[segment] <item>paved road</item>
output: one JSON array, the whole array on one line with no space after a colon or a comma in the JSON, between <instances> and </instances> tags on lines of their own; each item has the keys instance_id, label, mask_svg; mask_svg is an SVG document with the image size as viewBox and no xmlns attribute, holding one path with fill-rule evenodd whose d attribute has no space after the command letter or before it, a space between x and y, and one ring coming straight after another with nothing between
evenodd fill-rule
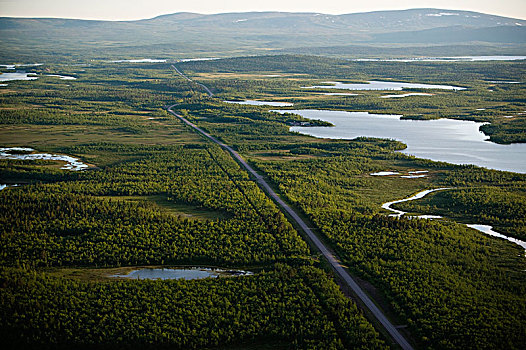
<instances>
[{"instance_id":1,"label":"paved road","mask_svg":"<svg viewBox=\"0 0 526 350\"><path fill-rule=\"evenodd\" d=\"M176 73L185 79L190 82L194 82L196 84L200 86L206 91L209 96L209 97L213 97L214 94L211 91L208 87L203 84L196 82L189 78L180 71L175 65L171 65L171 66L175 71Z\"/></svg>"},{"instance_id":2,"label":"paved road","mask_svg":"<svg viewBox=\"0 0 526 350\"><path fill-rule=\"evenodd\" d=\"M182 116L175 113L172 108L177 105L173 105L168 108L169 112L200 133L229 152L247 171L253 175L258 183L265 191L281 208L287 212L290 216L301 228L313 243L320 251L338 274L360 299L376 318L384 327L391 336L400 346L403 350L413 350L412 346L407 341L361 288L341 265L335 257L298 215L295 211L278 196L260 174L255 171L237 152L230 147L209 134Z\"/></svg>"}]
</instances>

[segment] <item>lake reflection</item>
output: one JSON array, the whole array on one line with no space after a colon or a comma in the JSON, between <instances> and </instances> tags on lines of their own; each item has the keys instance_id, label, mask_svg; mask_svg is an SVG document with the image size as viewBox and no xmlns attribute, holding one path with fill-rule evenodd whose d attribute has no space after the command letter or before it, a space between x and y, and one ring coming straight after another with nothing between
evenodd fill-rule
<instances>
[{"instance_id":1,"label":"lake reflection","mask_svg":"<svg viewBox=\"0 0 526 350\"><path fill-rule=\"evenodd\" d=\"M188 280L210 278L216 278L222 276L227 277L252 275L253 273L248 271L215 269L210 268L193 267L189 268L145 268L134 270L127 274L118 274L109 276L111 277L134 279L158 279L162 280L175 279L184 279Z\"/></svg>"},{"instance_id":2,"label":"lake reflection","mask_svg":"<svg viewBox=\"0 0 526 350\"><path fill-rule=\"evenodd\" d=\"M335 127L310 127L294 126L289 130L321 138L342 139L353 139L360 136L380 138L394 139L404 142L408 146L403 153L421 158L447 162L455 164L472 164L493 169L526 173L526 144L520 144L502 145L487 141L487 137L478 129L483 123L468 121L445 119L418 121L412 120L400 120L400 115L387 115L371 114L363 112L328 111L320 110L278 110L279 113L295 113L309 119L317 119L330 122Z\"/></svg>"}]
</instances>

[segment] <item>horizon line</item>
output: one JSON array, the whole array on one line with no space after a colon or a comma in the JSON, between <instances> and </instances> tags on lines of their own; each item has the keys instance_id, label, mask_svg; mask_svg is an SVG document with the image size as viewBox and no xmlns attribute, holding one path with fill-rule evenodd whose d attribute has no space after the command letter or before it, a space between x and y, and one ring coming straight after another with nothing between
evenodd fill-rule
<instances>
[{"instance_id":1,"label":"horizon line","mask_svg":"<svg viewBox=\"0 0 526 350\"><path fill-rule=\"evenodd\" d=\"M160 17L181 14L188 14L206 16L229 14L265 13L301 14L316 14L334 16L376 13L383 12L398 12L416 10L431 10L450 11L467 12L478 13L486 15L519 20L526 21L526 19L515 17L510 17L483 12L468 10L437 8L409 8L405 9L383 10L366 11L343 13L329 13L306 11L281 11L275 10L253 11L227 12L204 13L185 11L161 14L151 17L131 19L115 19L93 18L65 17L41 16L34 16L30 17L20 16L0 16L0 18L32 19L52 19L75 20L107 22L131 22L152 20Z\"/></svg>"}]
</instances>

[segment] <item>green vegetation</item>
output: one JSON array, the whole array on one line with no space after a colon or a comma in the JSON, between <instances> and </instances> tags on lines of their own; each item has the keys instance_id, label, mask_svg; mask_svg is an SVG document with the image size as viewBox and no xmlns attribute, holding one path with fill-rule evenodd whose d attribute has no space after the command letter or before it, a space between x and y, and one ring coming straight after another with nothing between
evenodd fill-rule
<instances>
[{"instance_id":1,"label":"green vegetation","mask_svg":"<svg viewBox=\"0 0 526 350\"><path fill-rule=\"evenodd\" d=\"M22 183L27 185L0 191L1 262L0 291L2 337L9 348L94 348L159 348L211 348L242 345L257 346L277 343L283 348L341 349L346 348L384 348L382 339L352 302L346 299L328 275L314 267L318 263L303 240L281 213L231 157L217 146L205 142L161 109L167 103L194 96L186 103L194 103L200 99L199 87L183 82L167 66L151 65L118 73L116 66L93 67L79 74L78 81L62 81L45 78L30 82L10 82L9 89L1 95L0 140L4 146L28 145L40 151L68 153L96 165L91 171L71 172L60 170L49 161L0 160L0 182L5 183ZM76 279L61 273L61 269L153 265L199 264L265 269L254 276L193 281L108 281Z\"/></svg>"},{"instance_id":2,"label":"green vegetation","mask_svg":"<svg viewBox=\"0 0 526 350\"><path fill-rule=\"evenodd\" d=\"M286 126L276 125L271 136L261 121L244 119L225 107L219 106L224 112L209 113L211 102L194 108L182 106L193 121L249 156L255 166L266 174L285 198L307 216L320 233L335 249L346 266L362 278L373 283L377 291L408 325L411 333L424 348L520 348L526 336L525 327L516 327L526 315L523 307L525 282L522 271L525 265L522 249L509 243L487 237L476 231L448 222L396 220L381 215L380 203L406 196L426 188L449 186L479 187L481 183L504 187L514 195L510 210L489 205L468 193L472 213L485 213L486 217L502 217L517 235L524 230L519 208L524 199L525 176L467 167L456 167L414 159L391 152L401 147L396 143L361 139L353 141L327 141L290 135L286 144L280 140ZM275 85L279 99L295 103L295 108L324 108L397 112L392 106L403 106L403 110L440 112L440 117L456 115L460 118L482 120L472 117L482 100L494 101L504 108L523 108L522 88L504 86L502 92L489 92L487 82L501 76L509 80L521 80L523 64L417 64L411 65L368 63L324 62L323 58L295 57L243 58L213 62L193 62L180 65L188 74L216 74L215 80L209 80L216 93L225 98L266 98ZM341 99L310 97L300 87L312 82L305 79L298 81L294 74L308 74L307 79L336 80L343 75L348 80L385 79L419 81L467 86L469 90L460 92L436 92L436 96L414 99L379 99L379 92L359 92L363 95ZM267 84L263 79L253 83L244 80L239 84L244 87L236 93L233 80L259 71L266 73L287 73L291 81L290 98L283 98L286 88L275 81ZM373 171L386 170L430 170L428 179L375 178L367 175ZM230 72L240 75L232 78L232 90L220 90L220 76ZM467 106L471 108L470 116L456 114ZM228 128L224 124L223 115L229 115ZM525 120L519 114L516 120Z\"/></svg>"},{"instance_id":3,"label":"green vegetation","mask_svg":"<svg viewBox=\"0 0 526 350\"><path fill-rule=\"evenodd\" d=\"M523 84L493 83L497 81L506 81L525 82L524 62L496 62L452 63L414 62L410 63L388 62L354 62L317 57L290 55L289 56L245 57L216 61L185 62L177 65L189 75L197 74L207 79L207 83L216 93L218 97L226 99L266 99L272 96L295 104L293 109L329 109L353 111L365 111L389 114L399 114L412 119L423 119L446 118L490 122L480 129L490 136L491 141L499 143L526 142L526 113L526 103ZM305 89L301 87L316 85L327 81L362 82L369 80L383 80L452 85L466 87L466 91L455 91L407 89L408 92L429 92L434 96L414 96L407 98L378 98L386 91L360 91L358 96L322 96L318 92L334 92L340 90L328 89ZM271 78L244 76L257 73L280 74L284 77Z\"/></svg>"},{"instance_id":4,"label":"green vegetation","mask_svg":"<svg viewBox=\"0 0 526 350\"><path fill-rule=\"evenodd\" d=\"M346 266L363 278L373 283L396 311L409 325L413 335L418 337L424 347L435 348L520 348L526 334L524 327L515 327L525 315L524 302L525 281L523 271L525 265L522 248L497 240L491 240L479 233L455 224L422 220L395 219L376 214L380 209L368 201L366 189L376 191L370 185L377 181L390 181L364 178L364 170L373 169L355 158L331 157L323 159L296 161L284 161L279 164L268 162L257 162L258 167L264 170L287 198L305 213L333 245Z\"/></svg>"},{"instance_id":5,"label":"green vegetation","mask_svg":"<svg viewBox=\"0 0 526 350\"><path fill-rule=\"evenodd\" d=\"M483 173L474 174L468 171L458 171L450 173L448 180L455 184L462 185L472 185L467 188L460 188L431 194L420 200L397 204L395 208L410 212L431 213L454 218L463 222L493 225L497 231L526 241L526 201L524 181L520 181L516 175L500 176L496 182L494 172L490 171ZM472 178L473 174L477 176L476 180Z\"/></svg>"},{"instance_id":6,"label":"green vegetation","mask_svg":"<svg viewBox=\"0 0 526 350\"><path fill-rule=\"evenodd\" d=\"M455 11L459 16L427 16L442 10L414 9L410 10L334 15L326 15L309 13L257 12L217 14L176 13L163 15L152 19L133 21L93 21L53 18L0 18L0 44L3 48L0 57L6 63L75 61L87 62L91 59L103 60L133 58L173 58L218 57L290 52L349 57L382 57L484 55L525 55L525 20L466 11Z\"/></svg>"},{"instance_id":7,"label":"green vegetation","mask_svg":"<svg viewBox=\"0 0 526 350\"><path fill-rule=\"evenodd\" d=\"M1 290L1 334L4 346L11 348L47 348L51 349L88 348L163 348L200 349L247 342L264 344L279 341L286 349L386 349L371 325L359 313L355 305L343 296L334 282L322 271L309 267L294 268L284 265L279 265L270 271L247 277L207 279L199 281L118 281L111 283L84 282L50 277L33 271L1 268L0 272Z\"/></svg>"},{"instance_id":8,"label":"green vegetation","mask_svg":"<svg viewBox=\"0 0 526 350\"><path fill-rule=\"evenodd\" d=\"M211 348L275 346L286 348L385 348L384 342L352 302L346 299L289 221L227 153L190 130L161 108L177 103L174 110L235 148L269 179L281 196L302 213L352 273L360 277L401 325L406 325L415 345L422 348L495 349L520 349L526 338L526 289L524 252L518 247L451 222L387 218L380 204L432 187L458 187L455 191L438 193L422 201L402 204L413 211L437 212L464 222L476 217L518 237L524 237L525 175L419 160L394 151L405 148L400 142L362 138L350 141L316 139L287 131L291 124L304 121L300 116L269 113L266 107L226 104L220 100L235 98L268 99L294 102L296 108L367 110L394 113L410 110L423 118L446 117L490 121L501 141L523 140L525 103L521 84L495 85L490 80L523 80L524 63L400 64L341 61L302 56L273 56L178 64L185 73L210 87L219 98L210 99L197 84L183 80L166 64L99 64L83 67L61 65L37 67L34 71L77 75L78 81L63 81L49 77L27 82L12 82L0 92L0 146L30 146L38 150L72 155L96 166L87 172L67 172L49 163L0 159L0 183L21 183L26 185L0 191L0 265L0 330L10 348L122 347ZM252 276L191 281L105 281L73 278L59 269L152 265L165 266L197 264L251 268L261 271ZM360 81L384 79L463 85L469 90L458 92L435 91L435 96L406 99L381 99L378 91L362 92L356 97L323 96L300 87L329 80ZM372 177L370 172L429 170L427 178ZM515 118L501 118L512 111Z\"/></svg>"},{"instance_id":9,"label":"green vegetation","mask_svg":"<svg viewBox=\"0 0 526 350\"><path fill-rule=\"evenodd\" d=\"M3 240L5 249L2 254L2 265L15 266L22 263L34 266L83 265L110 266L176 263L239 264L267 263L308 254L306 245L272 203L229 156L217 147L187 148L176 146L157 149L144 149L152 155L137 162L126 162L103 171L92 171L75 174L75 180L7 190L2 193L2 227L10 230ZM105 200L92 196L141 196L164 195L167 200L229 213L233 218L216 221L199 222L165 213L155 206L123 200Z\"/></svg>"},{"instance_id":10,"label":"green vegetation","mask_svg":"<svg viewBox=\"0 0 526 350\"><path fill-rule=\"evenodd\" d=\"M154 195L150 196L103 196L102 198L110 200L123 200L133 202L148 202L153 203L162 211L175 215L181 216L189 219L204 220L216 220L228 218L229 214L225 212L212 210L196 205L187 204L182 202L178 203L168 199L161 195Z\"/></svg>"}]
</instances>

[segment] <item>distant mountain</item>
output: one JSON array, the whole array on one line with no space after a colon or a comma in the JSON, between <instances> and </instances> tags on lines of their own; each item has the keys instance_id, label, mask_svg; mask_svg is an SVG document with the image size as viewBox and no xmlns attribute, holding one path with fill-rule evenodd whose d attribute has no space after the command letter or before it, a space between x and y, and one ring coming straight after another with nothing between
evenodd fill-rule
<instances>
[{"instance_id":1,"label":"distant mountain","mask_svg":"<svg viewBox=\"0 0 526 350\"><path fill-rule=\"evenodd\" d=\"M63 55L69 57L84 57L87 53L90 57L162 55L166 57L178 57L210 54L214 55L251 54L275 50L329 46L333 47L355 45L401 45L409 43L428 45L449 43L454 44L490 43L494 45L523 45L526 41L526 21L474 12L433 9L414 9L398 11L385 11L339 15L329 15L317 13L252 12L244 13L230 13L207 15L192 13L178 13L137 21L99 21L41 18L0 18L0 58L4 60L31 55L36 56Z\"/></svg>"},{"instance_id":2,"label":"distant mountain","mask_svg":"<svg viewBox=\"0 0 526 350\"><path fill-rule=\"evenodd\" d=\"M476 28L463 26L446 27L436 28L419 31L386 33L375 35L372 41L388 43L392 42L403 43L457 43L477 41L480 42L506 43L526 43L526 27L516 26L504 26Z\"/></svg>"}]
</instances>

